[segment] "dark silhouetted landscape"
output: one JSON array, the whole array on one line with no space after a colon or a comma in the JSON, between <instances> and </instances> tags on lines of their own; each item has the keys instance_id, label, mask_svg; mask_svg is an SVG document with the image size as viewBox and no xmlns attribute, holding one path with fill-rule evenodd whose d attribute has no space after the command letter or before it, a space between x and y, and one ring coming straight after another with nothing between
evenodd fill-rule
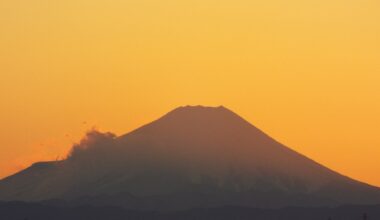
<instances>
[{"instance_id":1,"label":"dark silhouetted landscape","mask_svg":"<svg viewBox=\"0 0 380 220\"><path fill-rule=\"evenodd\" d=\"M138 219L229 219L288 220L301 219L314 220L321 219L361 220L367 215L369 219L380 219L380 189L340 174L294 151L278 142L236 114L224 107L187 106L175 109L156 121L146 125L122 136L94 131L89 132L81 142L73 146L70 154L63 161L39 162L22 171L0 181L0 219Z\"/></svg>"}]
</instances>

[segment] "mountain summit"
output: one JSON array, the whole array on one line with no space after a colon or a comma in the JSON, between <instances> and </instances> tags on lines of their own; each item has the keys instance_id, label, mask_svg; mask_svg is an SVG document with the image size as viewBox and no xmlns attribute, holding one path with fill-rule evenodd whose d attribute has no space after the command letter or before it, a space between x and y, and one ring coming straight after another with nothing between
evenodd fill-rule
<instances>
[{"instance_id":1,"label":"mountain summit","mask_svg":"<svg viewBox=\"0 0 380 220\"><path fill-rule=\"evenodd\" d=\"M115 205L131 208L160 210L236 205L262 207L305 206L319 206L349 204L369 204L380 203L380 189L345 177L317 163L279 143L236 114L224 107L185 106L175 109L157 120L122 136L117 137L111 133L89 132L86 138L74 146L69 156L63 161L36 163L27 169L0 181L0 200L42 201L51 200L70 201L70 204Z\"/></svg>"}]
</instances>

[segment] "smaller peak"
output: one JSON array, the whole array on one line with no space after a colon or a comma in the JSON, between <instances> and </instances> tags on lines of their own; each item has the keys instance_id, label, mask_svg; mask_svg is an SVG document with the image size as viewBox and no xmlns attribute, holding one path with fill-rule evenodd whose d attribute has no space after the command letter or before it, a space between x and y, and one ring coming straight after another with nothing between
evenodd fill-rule
<instances>
[{"instance_id":1,"label":"smaller peak","mask_svg":"<svg viewBox=\"0 0 380 220\"><path fill-rule=\"evenodd\" d=\"M55 166L56 165L61 161L44 161L42 162L38 162L34 163L28 168L25 170L33 170L48 169Z\"/></svg>"},{"instance_id":2,"label":"smaller peak","mask_svg":"<svg viewBox=\"0 0 380 220\"><path fill-rule=\"evenodd\" d=\"M40 161L42 162L37 162L32 164L31 167L40 168L47 167L53 165L57 163L57 161Z\"/></svg>"}]
</instances>

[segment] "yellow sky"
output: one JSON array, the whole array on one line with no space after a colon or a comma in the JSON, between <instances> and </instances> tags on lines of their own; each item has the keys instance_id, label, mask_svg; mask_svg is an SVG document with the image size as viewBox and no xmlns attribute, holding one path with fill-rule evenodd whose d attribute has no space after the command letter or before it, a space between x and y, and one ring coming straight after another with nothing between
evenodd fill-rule
<instances>
[{"instance_id":1,"label":"yellow sky","mask_svg":"<svg viewBox=\"0 0 380 220\"><path fill-rule=\"evenodd\" d=\"M121 134L155 119L175 107L188 104L225 105L286 145L346 175L380 186L380 20L380 2L376 0L187 0L137 0L133 1L111 0L13 0L0 2L0 177L4 177L38 160L49 160L64 156L73 142L78 141L85 131L93 127Z\"/></svg>"}]
</instances>

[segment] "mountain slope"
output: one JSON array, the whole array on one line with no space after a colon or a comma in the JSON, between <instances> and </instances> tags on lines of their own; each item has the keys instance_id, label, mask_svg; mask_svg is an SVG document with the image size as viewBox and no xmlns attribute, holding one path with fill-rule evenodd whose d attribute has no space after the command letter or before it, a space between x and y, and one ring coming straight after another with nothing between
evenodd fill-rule
<instances>
[{"instance_id":1,"label":"mountain slope","mask_svg":"<svg viewBox=\"0 0 380 220\"><path fill-rule=\"evenodd\" d=\"M183 209L200 206L244 205L266 207L278 207L290 205L328 205L351 204L369 204L380 203L380 189L345 177L309 159L279 143L231 111L223 107L214 108L197 106L193 107L188 106L175 109L161 118L130 133L117 137L109 133L104 134L96 132L89 133L86 139L74 147L68 158L63 161L38 163L15 175L0 181L0 200L11 200L34 201L57 199L69 200L79 204L108 205L119 205L136 208L155 209Z\"/></svg>"}]
</instances>

